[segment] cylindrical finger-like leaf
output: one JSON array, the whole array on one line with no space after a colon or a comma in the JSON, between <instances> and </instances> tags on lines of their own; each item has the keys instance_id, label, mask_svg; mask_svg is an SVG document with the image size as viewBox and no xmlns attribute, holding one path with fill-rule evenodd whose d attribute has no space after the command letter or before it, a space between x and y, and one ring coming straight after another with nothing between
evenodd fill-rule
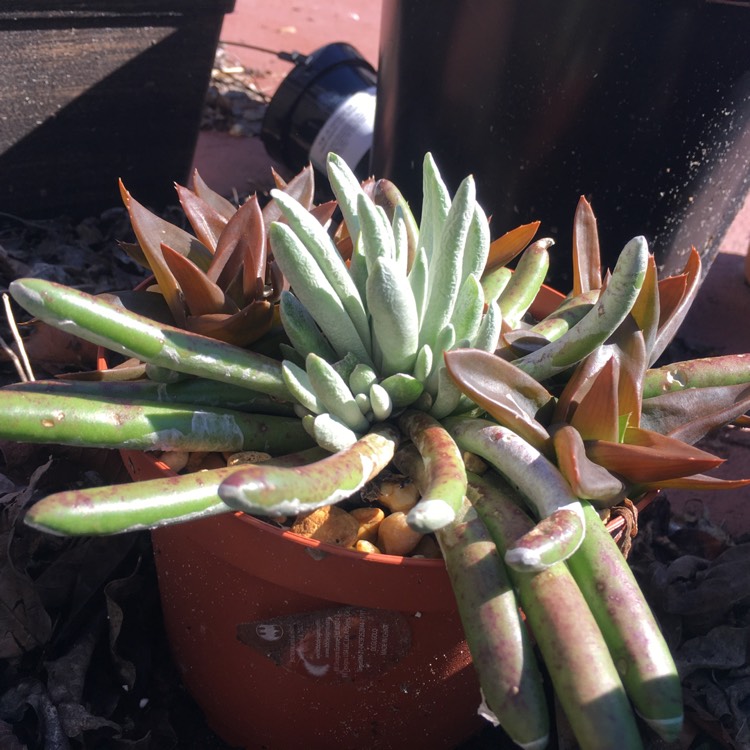
<instances>
[{"instance_id":1,"label":"cylindrical finger-like leaf","mask_svg":"<svg viewBox=\"0 0 750 750\"><path fill-rule=\"evenodd\" d=\"M269 234L274 256L297 297L312 315L329 342L341 358L351 351L363 362L371 363L368 349L347 311L340 297L293 231L285 225L275 223L270 227Z\"/></svg>"},{"instance_id":2,"label":"cylindrical finger-like leaf","mask_svg":"<svg viewBox=\"0 0 750 750\"><path fill-rule=\"evenodd\" d=\"M681 730L683 717L681 684L674 661L658 625L625 559L591 504L583 503L587 526L585 541L568 561L568 565L598 624L621 676L624 685L640 716L661 736L668 742L676 740Z\"/></svg>"},{"instance_id":3,"label":"cylindrical finger-like leaf","mask_svg":"<svg viewBox=\"0 0 750 750\"><path fill-rule=\"evenodd\" d=\"M473 342L470 342L472 346L483 351L492 352L496 350L498 343L502 327L502 314L496 301L488 301L487 310L483 317L478 331Z\"/></svg>"},{"instance_id":4,"label":"cylindrical finger-like leaf","mask_svg":"<svg viewBox=\"0 0 750 750\"><path fill-rule=\"evenodd\" d=\"M24 519L26 524L45 532L62 535L100 535L137 531L229 512L232 510L218 498L218 488L222 479L238 469L232 467L133 483L82 490L65 491L48 496L31 507Z\"/></svg>"},{"instance_id":5,"label":"cylindrical finger-like leaf","mask_svg":"<svg viewBox=\"0 0 750 750\"><path fill-rule=\"evenodd\" d=\"M315 353L329 361L336 360L336 354L315 322L314 318L302 303L289 290L283 290L279 302L279 310L283 327L293 346L304 359L309 353Z\"/></svg>"},{"instance_id":6,"label":"cylindrical finger-like leaf","mask_svg":"<svg viewBox=\"0 0 750 750\"><path fill-rule=\"evenodd\" d=\"M324 227L306 210L297 202L280 191L271 191L273 196L290 226L312 257L333 289L334 289L366 348L369 348L369 327L363 301L356 286L349 275L347 267L333 242ZM285 263L279 265L285 271Z\"/></svg>"},{"instance_id":7,"label":"cylindrical finger-like leaf","mask_svg":"<svg viewBox=\"0 0 750 750\"><path fill-rule=\"evenodd\" d=\"M734 354L683 361L674 363L658 368L647 370L643 385L643 398L647 399L664 393L692 388L699 388L722 385L733 385L743 383L750 383L750 354Z\"/></svg>"},{"instance_id":8,"label":"cylindrical finger-like leaf","mask_svg":"<svg viewBox=\"0 0 750 750\"><path fill-rule=\"evenodd\" d=\"M503 317L510 329L515 329L541 289L549 267L549 254L548 249L554 244L552 239L546 238L537 241L526 249L520 259L513 275L509 280L507 285L499 295L498 301Z\"/></svg>"},{"instance_id":9,"label":"cylindrical finger-like leaf","mask_svg":"<svg viewBox=\"0 0 750 750\"><path fill-rule=\"evenodd\" d=\"M555 465L536 449L511 430L486 420L459 417L444 420L445 425L461 449L478 455L490 463L516 489L524 496L539 518L551 516L556 527L554 534L533 534L527 539L521 539L506 557L506 562L522 570L543 569L553 563L567 558L580 544L586 530L580 503Z\"/></svg>"},{"instance_id":10,"label":"cylindrical finger-like leaf","mask_svg":"<svg viewBox=\"0 0 750 750\"><path fill-rule=\"evenodd\" d=\"M24 523L45 532L63 535L99 535L138 531L229 512L230 508L221 501L218 495L218 487L225 478L239 470L236 466L180 475L175 475L146 481L62 492L50 495L31 507L24 518ZM269 463L284 466L295 466L319 460L324 453L319 447L273 459Z\"/></svg>"},{"instance_id":11,"label":"cylindrical finger-like leaf","mask_svg":"<svg viewBox=\"0 0 750 750\"><path fill-rule=\"evenodd\" d=\"M198 408L191 404L171 404L120 402L90 395L75 396L7 390L3 391L0 415L0 435L3 439L25 442L140 450L234 451L241 450L261 450L272 453L287 452L309 446L311 442L295 417L259 415L214 408Z\"/></svg>"},{"instance_id":12,"label":"cylindrical finger-like leaf","mask_svg":"<svg viewBox=\"0 0 750 750\"><path fill-rule=\"evenodd\" d=\"M306 370L309 381L316 395L327 411L336 416L350 428L356 432L365 432L369 426L369 422L362 414L346 381L338 374L334 368L323 359L314 354L310 354L306 359Z\"/></svg>"},{"instance_id":13,"label":"cylindrical finger-like leaf","mask_svg":"<svg viewBox=\"0 0 750 750\"><path fill-rule=\"evenodd\" d=\"M626 317L635 302L645 277L648 260L648 250L645 238L638 236L628 243L622 251L607 286L592 309L576 324L558 339L528 355L517 360L513 363L538 380L542 381L564 370L579 361L609 338Z\"/></svg>"},{"instance_id":14,"label":"cylindrical finger-like leaf","mask_svg":"<svg viewBox=\"0 0 750 750\"><path fill-rule=\"evenodd\" d=\"M420 381L413 377L402 373L399 373L388 377L380 382L380 386L388 393L395 409L400 409L412 404L421 396L424 390L424 386Z\"/></svg>"},{"instance_id":15,"label":"cylindrical finger-like leaf","mask_svg":"<svg viewBox=\"0 0 750 750\"><path fill-rule=\"evenodd\" d=\"M470 342L474 341L480 326L485 302L482 288L476 276L471 275L466 277L462 286L451 318L451 322L455 328L457 341L466 340Z\"/></svg>"},{"instance_id":16,"label":"cylindrical finger-like leaf","mask_svg":"<svg viewBox=\"0 0 750 750\"><path fill-rule=\"evenodd\" d=\"M247 512L276 515L294 515L338 502L352 495L363 487L365 483L382 471L392 459L399 440L398 430L387 424L380 424L349 448L313 464L295 468L282 468L260 465L248 466L228 477L219 487L219 496L231 507Z\"/></svg>"},{"instance_id":17,"label":"cylindrical finger-like leaf","mask_svg":"<svg viewBox=\"0 0 750 750\"><path fill-rule=\"evenodd\" d=\"M436 533L455 595L470 652L478 675L485 703L504 730L519 747L534 750L546 747L549 733L549 716L542 681L526 629L520 615L514 592L496 546L483 523L465 499L456 520Z\"/></svg>"},{"instance_id":18,"label":"cylindrical finger-like leaf","mask_svg":"<svg viewBox=\"0 0 750 750\"><path fill-rule=\"evenodd\" d=\"M4 390L13 390L22 393L45 393L49 395L91 397L105 401L150 402L166 405L173 404L188 404L194 408L217 407L252 413L291 416L295 413L292 403L287 401L282 402L240 386L197 378L189 377L172 382L156 382L152 380L114 381L84 380L40 380L6 386Z\"/></svg>"},{"instance_id":19,"label":"cylindrical finger-like leaf","mask_svg":"<svg viewBox=\"0 0 750 750\"><path fill-rule=\"evenodd\" d=\"M11 283L9 289L15 300L30 312L51 325L71 333L91 342L143 361L185 373L242 386L286 400L289 394L281 376L280 363L257 353L163 324L158 324L147 318L130 312L96 297L53 282L30 278L17 280Z\"/></svg>"},{"instance_id":20,"label":"cylindrical finger-like leaf","mask_svg":"<svg viewBox=\"0 0 750 750\"><path fill-rule=\"evenodd\" d=\"M427 303L428 263L424 248L420 248L416 254L414 261L408 275L408 278L417 309L420 325L421 327Z\"/></svg>"},{"instance_id":21,"label":"cylindrical finger-like leaf","mask_svg":"<svg viewBox=\"0 0 750 750\"><path fill-rule=\"evenodd\" d=\"M369 275L375 261L380 258L385 258L391 261L395 261L395 243L393 233L384 211L378 207L364 194L360 194L357 199L357 212L360 225L360 234L358 242L364 255Z\"/></svg>"},{"instance_id":22,"label":"cylindrical finger-like leaf","mask_svg":"<svg viewBox=\"0 0 750 750\"><path fill-rule=\"evenodd\" d=\"M286 359L282 364L282 373L286 384L294 398L307 410L313 413L318 414L322 413L327 409L317 396L305 369Z\"/></svg>"},{"instance_id":23,"label":"cylindrical finger-like leaf","mask_svg":"<svg viewBox=\"0 0 750 750\"><path fill-rule=\"evenodd\" d=\"M601 293L598 288L564 301L555 311L529 329L534 333L544 336L549 341L554 341L564 334L590 311Z\"/></svg>"},{"instance_id":24,"label":"cylindrical finger-like leaf","mask_svg":"<svg viewBox=\"0 0 750 750\"><path fill-rule=\"evenodd\" d=\"M424 250L429 264L440 240L446 218L451 205L450 196L432 156L429 152L423 159L423 195L421 216L417 247Z\"/></svg>"},{"instance_id":25,"label":"cylindrical finger-like leaf","mask_svg":"<svg viewBox=\"0 0 750 750\"><path fill-rule=\"evenodd\" d=\"M442 419L454 413L461 402L463 395L449 374L445 366L439 368L437 376L437 390L432 404L429 410L430 415L437 419Z\"/></svg>"},{"instance_id":26,"label":"cylindrical finger-like leaf","mask_svg":"<svg viewBox=\"0 0 750 750\"><path fill-rule=\"evenodd\" d=\"M416 360L419 339L418 314L411 288L406 277L399 272L393 261L384 257L380 257L373 261L367 281L367 305L372 318L373 335L377 341L383 359L381 369L384 376L411 372Z\"/></svg>"},{"instance_id":27,"label":"cylindrical finger-like leaf","mask_svg":"<svg viewBox=\"0 0 750 750\"><path fill-rule=\"evenodd\" d=\"M462 269L464 248L475 205L475 187L473 179L469 177L461 183L452 203L436 248L428 259L428 293L427 304L420 331L420 344L434 344L439 333L450 320L462 280L460 275Z\"/></svg>"},{"instance_id":28,"label":"cylindrical finger-like leaf","mask_svg":"<svg viewBox=\"0 0 750 750\"><path fill-rule=\"evenodd\" d=\"M518 594L519 600L553 683L556 695L565 713L582 750L640 750L642 745L631 707L607 645L580 589L564 563L558 563L537 574L508 570ZM470 474L469 497L500 551L504 553L518 545L519 540L529 533L534 525L514 498L511 488L497 477L477 477Z\"/></svg>"},{"instance_id":29,"label":"cylindrical finger-like leaf","mask_svg":"<svg viewBox=\"0 0 750 750\"><path fill-rule=\"evenodd\" d=\"M358 197L364 193L357 178L343 159L331 151L327 157L327 173L332 190L341 209L343 216L354 246L357 247L360 231L360 224L357 209Z\"/></svg>"},{"instance_id":30,"label":"cylindrical finger-like leaf","mask_svg":"<svg viewBox=\"0 0 750 750\"><path fill-rule=\"evenodd\" d=\"M464 249L462 273L460 277L464 279L471 275L480 279L484 270L489 253L490 243L489 220L480 205L475 203L474 214L471 221Z\"/></svg>"},{"instance_id":31,"label":"cylindrical finger-like leaf","mask_svg":"<svg viewBox=\"0 0 750 750\"><path fill-rule=\"evenodd\" d=\"M413 529L425 533L434 531L452 522L461 506L466 492L466 471L461 453L453 440L445 429L434 419L423 412L407 411L399 420L399 426L409 437L417 448L424 463L424 484L420 501L408 514L407 521Z\"/></svg>"},{"instance_id":32,"label":"cylindrical finger-like leaf","mask_svg":"<svg viewBox=\"0 0 750 750\"><path fill-rule=\"evenodd\" d=\"M513 275L512 270L503 266L500 266L484 275L481 280L481 282L485 298L488 302L497 300L503 292L509 283Z\"/></svg>"}]
</instances>

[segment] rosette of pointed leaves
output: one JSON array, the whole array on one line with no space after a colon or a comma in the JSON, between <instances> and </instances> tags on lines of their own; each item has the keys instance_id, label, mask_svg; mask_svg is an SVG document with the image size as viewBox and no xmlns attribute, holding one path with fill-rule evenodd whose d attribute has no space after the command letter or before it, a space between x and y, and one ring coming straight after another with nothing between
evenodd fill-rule
<instances>
[{"instance_id":1,"label":"rosette of pointed leaves","mask_svg":"<svg viewBox=\"0 0 750 750\"><path fill-rule=\"evenodd\" d=\"M161 294L168 308L173 323L181 328L242 346L253 343L270 329L274 321L274 308L284 286L284 279L269 253L266 226L279 218L278 208L273 200L261 209L257 195L252 196L238 208L207 186L196 171L192 189L176 185L178 198L193 233L188 232L154 214L132 197L121 183L121 192L137 241L133 244L122 243L122 247L138 263L151 270L155 279L154 290ZM312 170L307 168L286 184L276 175L277 190L296 199L304 209L327 221L333 209L332 204L314 208L312 204L314 187ZM149 313L154 307L146 304L154 295L136 292L122 297L131 308Z\"/></svg>"}]
</instances>

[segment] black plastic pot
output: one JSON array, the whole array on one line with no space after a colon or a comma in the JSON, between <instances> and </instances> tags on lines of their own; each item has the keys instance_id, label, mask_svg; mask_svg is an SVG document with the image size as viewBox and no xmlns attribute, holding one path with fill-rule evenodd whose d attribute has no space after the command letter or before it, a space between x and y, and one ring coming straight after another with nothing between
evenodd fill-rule
<instances>
[{"instance_id":1,"label":"black plastic pot","mask_svg":"<svg viewBox=\"0 0 750 750\"><path fill-rule=\"evenodd\" d=\"M81 218L120 204L118 177L139 200L158 209L176 201L173 183L188 180L223 17L234 8L234 0L4 0L0 12L0 73L3 82L0 97L0 211L30 218L67 214Z\"/></svg>"},{"instance_id":2,"label":"black plastic pot","mask_svg":"<svg viewBox=\"0 0 750 750\"><path fill-rule=\"evenodd\" d=\"M681 270L691 245L698 247L707 268L750 186L750 3L695 0L467 0L384 0L373 156L373 173L393 179L414 202L420 193L422 155L431 150L451 189L470 171L476 175L480 202L492 216L495 236L525 221L542 220L542 232L558 239L551 272L552 285L565 286L569 278L571 221L579 195L590 198L598 219L605 259L610 268L625 242L635 234L646 234L663 273Z\"/></svg>"},{"instance_id":3,"label":"black plastic pot","mask_svg":"<svg viewBox=\"0 0 750 750\"><path fill-rule=\"evenodd\" d=\"M362 180L368 176L374 124L376 73L370 64L350 45L343 43L332 43L300 58L278 88L267 109L262 126L261 137L268 152L295 173L311 162L319 174L325 174L325 160L329 150L339 154Z\"/></svg>"}]
</instances>

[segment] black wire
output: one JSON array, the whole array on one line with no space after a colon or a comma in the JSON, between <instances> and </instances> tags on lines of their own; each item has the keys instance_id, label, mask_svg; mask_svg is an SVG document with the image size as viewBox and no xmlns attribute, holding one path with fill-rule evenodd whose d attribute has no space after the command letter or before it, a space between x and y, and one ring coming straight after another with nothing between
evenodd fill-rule
<instances>
[{"instance_id":1,"label":"black wire","mask_svg":"<svg viewBox=\"0 0 750 750\"><path fill-rule=\"evenodd\" d=\"M296 64L307 59L308 56L296 51L290 52L278 51L246 43L220 40L220 44L241 47L274 55L279 59Z\"/></svg>"}]
</instances>

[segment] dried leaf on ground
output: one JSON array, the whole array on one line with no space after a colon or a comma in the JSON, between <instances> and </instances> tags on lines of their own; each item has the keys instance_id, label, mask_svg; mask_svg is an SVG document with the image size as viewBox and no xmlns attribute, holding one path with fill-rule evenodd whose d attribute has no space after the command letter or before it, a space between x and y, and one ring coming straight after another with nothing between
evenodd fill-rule
<instances>
[{"instance_id":1,"label":"dried leaf on ground","mask_svg":"<svg viewBox=\"0 0 750 750\"><path fill-rule=\"evenodd\" d=\"M4 554L0 564L0 659L15 659L44 644L49 637L52 624L32 580L14 568L9 558ZM7 535L3 534L0 538L0 545L6 550Z\"/></svg>"},{"instance_id":2,"label":"dried leaf on ground","mask_svg":"<svg viewBox=\"0 0 750 750\"><path fill-rule=\"evenodd\" d=\"M714 533L702 515L685 521L672 516L667 499L661 499L640 516L641 529L631 563L664 630L679 668L688 717L719 744L707 746L743 750L750 750L750 729L747 718L750 714L750 577L750 541L732 540L723 529ZM699 532L699 537L685 532ZM685 541L691 554L686 554Z\"/></svg>"},{"instance_id":3,"label":"dried leaf on ground","mask_svg":"<svg viewBox=\"0 0 750 750\"><path fill-rule=\"evenodd\" d=\"M34 470L27 487L3 494L0 498L0 580L0 659L15 659L45 643L50 636L52 624L35 584L25 571L17 568L11 556L15 520L34 492L36 485L49 467L50 461Z\"/></svg>"}]
</instances>

